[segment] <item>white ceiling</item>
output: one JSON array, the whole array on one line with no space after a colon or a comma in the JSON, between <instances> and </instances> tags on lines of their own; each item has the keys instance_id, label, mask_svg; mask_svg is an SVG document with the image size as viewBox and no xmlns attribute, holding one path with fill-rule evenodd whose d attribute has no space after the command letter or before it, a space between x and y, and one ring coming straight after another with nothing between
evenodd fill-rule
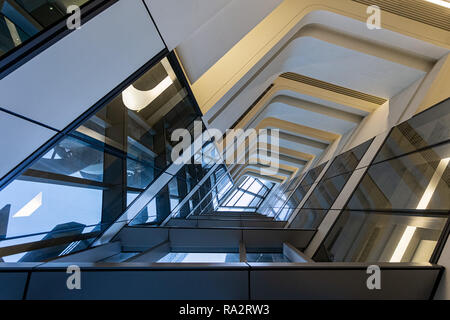
<instances>
[{"instance_id":1,"label":"white ceiling","mask_svg":"<svg viewBox=\"0 0 450 320\"><path fill-rule=\"evenodd\" d=\"M206 73L215 63L221 64L220 59L251 30L282 2L281 0L231 0L214 2L202 10L202 14L214 8L219 8L208 20L204 14L196 24L185 23L190 27L182 31L185 35L176 46L178 56L188 77L195 88L204 86L200 100L207 103L204 119L208 126L223 131L231 127L282 73L291 72L389 100L396 97L424 77L436 61L448 53L445 49L386 29L368 30L366 23L326 11L312 11L300 21L266 54L247 69L246 60L238 61L237 55L226 55L236 59L232 61L225 60L224 65L235 64L236 68L245 68L247 73L239 78L230 73L232 79L224 80L214 72L223 70L218 67ZM369 113L360 109L354 104L348 106L332 101L331 95L313 96L315 91L306 93L301 85L296 89L290 85L279 90L244 127L249 128L255 127L263 120L269 117L340 135L342 139L334 141L333 146L346 140ZM294 139L280 140L281 147L314 155L319 159L329 148L314 148ZM170 25L161 33L170 37ZM214 100L207 99L209 92L213 92ZM212 87L216 80L223 81ZM176 43L171 38L165 42ZM300 104L315 103L305 107ZM333 109L340 110L339 117ZM351 114L348 118L342 111ZM220 95L215 93L220 87ZM297 134L290 132L291 138ZM289 97L283 100L280 96Z\"/></svg>"},{"instance_id":2,"label":"white ceiling","mask_svg":"<svg viewBox=\"0 0 450 320\"><path fill-rule=\"evenodd\" d=\"M252 29L281 3L282 0L181 0L145 0L162 36L170 50L176 49L181 61L190 81L194 82Z\"/></svg>"}]
</instances>

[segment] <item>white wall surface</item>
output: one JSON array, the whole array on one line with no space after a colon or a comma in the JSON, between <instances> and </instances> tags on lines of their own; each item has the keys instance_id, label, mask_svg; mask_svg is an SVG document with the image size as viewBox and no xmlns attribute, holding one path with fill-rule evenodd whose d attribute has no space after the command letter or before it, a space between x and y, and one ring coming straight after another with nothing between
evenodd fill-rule
<instances>
[{"instance_id":1,"label":"white wall surface","mask_svg":"<svg viewBox=\"0 0 450 320\"><path fill-rule=\"evenodd\" d=\"M407 108L421 84L423 79L419 79L406 89L391 99L374 112L365 118L349 142L345 147L345 152L376 136L391 129L393 127L400 123L400 117Z\"/></svg>"},{"instance_id":2,"label":"white wall surface","mask_svg":"<svg viewBox=\"0 0 450 320\"><path fill-rule=\"evenodd\" d=\"M0 107L59 130L62 130L158 53L165 47L142 1L120 0L77 30L62 39L0 81ZM55 132L5 113L0 113L0 145L2 152L0 163L0 178L12 169L47 141Z\"/></svg>"},{"instance_id":3,"label":"white wall surface","mask_svg":"<svg viewBox=\"0 0 450 320\"><path fill-rule=\"evenodd\" d=\"M7 109L60 130L64 128L164 48L163 44L142 2L136 1L121 0L88 22L79 30L73 32L0 81L0 106Z\"/></svg>"},{"instance_id":4,"label":"white wall surface","mask_svg":"<svg viewBox=\"0 0 450 320\"><path fill-rule=\"evenodd\" d=\"M0 148L1 152L0 165L0 178L5 175L17 165L28 157L33 152L52 137L56 133L44 127L43 127L1 111L0 112Z\"/></svg>"},{"instance_id":5,"label":"white wall surface","mask_svg":"<svg viewBox=\"0 0 450 320\"><path fill-rule=\"evenodd\" d=\"M177 47L177 52L183 64L186 73L190 81L193 83L249 32L282 2L282 0L232 0L212 18L205 23L186 39Z\"/></svg>"},{"instance_id":6,"label":"white wall surface","mask_svg":"<svg viewBox=\"0 0 450 320\"><path fill-rule=\"evenodd\" d=\"M173 50L213 16L224 7L232 1L230 0L144 0L150 11L161 34L167 45L169 50Z\"/></svg>"}]
</instances>

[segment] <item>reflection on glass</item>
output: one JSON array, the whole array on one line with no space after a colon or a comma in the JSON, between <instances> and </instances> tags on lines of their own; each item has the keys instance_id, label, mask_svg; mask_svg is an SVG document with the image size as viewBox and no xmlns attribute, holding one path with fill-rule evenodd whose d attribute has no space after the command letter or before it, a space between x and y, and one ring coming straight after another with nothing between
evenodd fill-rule
<instances>
[{"instance_id":1,"label":"reflection on glass","mask_svg":"<svg viewBox=\"0 0 450 320\"><path fill-rule=\"evenodd\" d=\"M247 253L247 262L257 262L266 263L285 262L290 262L290 261L286 256L281 253Z\"/></svg>"},{"instance_id":2,"label":"reflection on glass","mask_svg":"<svg viewBox=\"0 0 450 320\"><path fill-rule=\"evenodd\" d=\"M172 251L158 261L158 263L236 263L240 262L238 253L172 253Z\"/></svg>"},{"instance_id":3,"label":"reflection on glass","mask_svg":"<svg viewBox=\"0 0 450 320\"><path fill-rule=\"evenodd\" d=\"M277 216L277 220L283 221L288 220L291 215L300 204L302 200L319 176L328 162L326 162L310 170L306 173L305 177L300 184L291 195L289 199L285 204L278 212Z\"/></svg>"},{"instance_id":4,"label":"reflection on glass","mask_svg":"<svg viewBox=\"0 0 450 320\"><path fill-rule=\"evenodd\" d=\"M0 249L7 249L6 253L11 250L11 246L27 244L25 251L15 250L19 253L11 254L5 254L0 258L5 262L40 262L60 256L86 249L90 245L92 244L98 234L92 227L87 227L81 224L73 223L57 225L52 231L45 234L15 238L8 240L0 241Z\"/></svg>"},{"instance_id":5,"label":"reflection on glass","mask_svg":"<svg viewBox=\"0 0 450 320\"><path fill-rule=\"evenodd\" d=\"M450 139L450 99L447 100L415 116L409 120L395 127L390 134L385 143L376 157L374 163L380 162L390 158L398 156L440 143Z\"/></svg>"},{"instance_id":6,"label":"reflection on glass","mask_svg":"<svg viewBox=\"0 0 450 320\"><path fill-rule=\"evenodd\" d=\"M329 209L332 205L342 190L354 171L373 140L370 140L344 153L337 156L333 161L321 180L305 203L303 208L320 209Z\"/></svg>"},{"instance_id":7,"label":"reflection on glass","mask_svg":"<svg viewBox=\"0 0 450 320\"><path fill-rule=\"evenodd\" d=\"M10 185L0 192L0 207L6 204L10 205L10 212L9 221L7 229L6 238L9 238L45 232L49 232L55 227L66 223L71 222L86 226L91 225L95 225L101 222L102 214L102 203L103 191L100 189L79 187L67 185L33 181L21 180L15 180ZM40 205L33 207L33 211L24 211L31 202L36 201L38 196Z\"/></svg>"},{"instance_id":8,"label":"reflection on glass","mask_svg":"<svg viewBox=\"0 0 450 320\"><path fill-rule=\"evenodd\" d=\"M375 164L371 166L349 202L348 209L387 209L450 210L450 169L448 165L450 156L450 144L445 144L439 146L427 149L394 159Z\"/></svg>"},{"instance_id":9,"label":"reflection on glass","mask_svg":"<svg viewBox=\"0 0 450 320\"><path fill-rule=\"evenodd\" d=\"M306 186L312 185L317 179L321 173L328 162L326 162L312 169L307 172L304 179L302 180L301 185Z\"/></svg>"},{"instance_id":10,"label":"reflection on glass","mask_svg":"<svg viewBox=\"0 0 450 320\"><path fill-rule=\"evenodd\" d=\"M189 201L191 204L191 209L188 215L192 215L211 214L219 210L219 204L223 201L225 196L231 189L233 185L228 173L227 173L225 165L222 165L217 167L213 173L209 177L201 186L199 191L194 194ZM183 215L177 212L176 217L183 217Z\"/></svg>"},{"instance_id":11,"label":"reflection on glass","mask_svg":"<svg viewBox=\"0 0 450 320\"><path fill-rule=\"evenodd\" d=\"M173 146L178 143L170 139L173 130L184 128L192 130L194 120L198 115L193 103L175 74L166 57L132 84L133 89L125 90L94 115L83 123L75 132L65 136L21 175L0 192L0 248L29 242L32 236L37 236L33 242L63 235L78 236L93 232L101 232L108 228L126 209L167 167L172 162L170 155ZM146 213L141 215L142 223L155 222L160 223L170 212L204 176L210 166L209 160L197 164L187 165L155 198L146 208ZM66 243L51 250L40 249L19 259L33 260L53 257L80 249L81 245ZM206 145L204 155L213 157L215 151ZM131 103L142 103L140 110L131 110ZM29 8L33 7L31 2L24 1ZM64 1L68 4L74 1Z\"/></svg>"},{"instance_id":12,"label":"reflection on glass","mask_svg":"<svg viewBox=\"0 0 450 320\"><path fill-rule=\"evenodd\" d=\"M302 229L314 229L318 227L326 215L329 210L311 209L301 209L297 214L289 227L289 228Z\"/></svg>"},{"instance_id":13,"label":"reflection on glass","mask_svg":"<svg viewBox=\"0 0 450 320\"><path fill-rule=\"evenodd\" d=\"M149 203L130 223L130 225L151 224L160 224L170 216L174 218L185 218L190 214L210 208L213 200L212 197L216 198L222 196L217 189L217 180L221 180L226 171L223 165L214 169L205 167L201 164L195 164L191 163L183 166L175 177L168 182ZM212 172L209 176L197 190L193 194L189 199L185 199L188 195L209 172Z\"/></svg>"},{"instance_id":14,"label":"reflection on glass","mask_svg":"<svg viewBox=\"0 0 450 320\"><path fill-rule=\"evenodd\" d=\"M429 262L442 232L447 221L447 216L419 215L414 215L410 213L396 213L353 211L346 210L342 214L314 258L315 261L364 262Z\"/></svg>"},{"instance_id":15,"label":"reflection on glass","mask_svg":"<svg viewBox=\"0 0 450 320\"><path fill-rule=\"evenodd\" d=\"M450 138L449 123L449 100L436 106L395 127L381 149L374 162L369 168L351 198L346 208L337 221L314 257L316 261L392 262L429 262L447 223L450 206L450 143L446 141Z\"/></svg>"},{"instance_id":16,"label":"reflection on glass","mask_svg":"<svg viewBox=\"0 0 450 320\"><path fill-rule=\"evenodd\" d=\"M295 188L303 177L305 175L303 174L302 174L298 176L293 179L292 180L289 184L286 190L289 191L291 191L295 189Z\"/></svg>"},{"instance_id":17,"label":"reflection on glass","mask_svg":"<svg viewBox=\"0 0 450 320\"><path fill-rule=\"evenodd\" d=\"M321 181L316 187L302 208L323 209L328 209L331 207L352 174L353 173L347 173L342 175L341 175Z\"/></svg>"},{"instance_id":18,"label":"reflection on glass","mask_svg":"<svg viewBox=\"0 0 450 320\"><path fill-rule=\"evenodd\" d=\"M160 224L167 218L174 208L178 205L178 201L186 196L186 188L179 188L179 184L186 184L186 181L179 177L176 176L170 180L167 185L162 188L157 194L137 216L133 220L129 225L152 224Z\"/></svg>"},{"instance_id":19,"label":"reflection on glass","mask_svg":"<svg viewBox=\"0 0 450 320\"><path fill-rule=\"evenodd\" d=\"M127 153L128 157L145 166L150 166L164 169L172 162L171 155L171 149L179 142L171 140L172 132L177 129L190 127L198 115L186 90L177 78L167 58L164 59L145 73L136 81L110 102L88 121L77 129L77 134L81 137L93 139Z\"/></svg>"},{"instance_id":20,"label":"reflection on glass","mask_svg":"<svg viewBox=\"0 0 450 320\"><path fill-rule=\"evenodd\" d=\"M345 173L349 173L355 170L359 163L371 144L374 139L371 139L357 146L352 149L337 156L333 161L321 180L325 180Z\"/></svg>"}]
</instances>

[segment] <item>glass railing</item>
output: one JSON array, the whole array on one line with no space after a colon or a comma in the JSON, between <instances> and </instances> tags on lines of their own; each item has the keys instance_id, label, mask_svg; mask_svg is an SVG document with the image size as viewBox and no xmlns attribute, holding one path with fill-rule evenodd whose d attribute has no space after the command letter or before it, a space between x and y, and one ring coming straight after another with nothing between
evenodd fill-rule
<instances>
[{"instance_id":1,"label":"glass railing","mask_svg":"<svg viewBox=\"0 0 450 320\"><path fill-rule=\"evenodd\" d=\"M45 1L35 0L6 0L0 2L0 57L26 42L44 30L61 21L66 17L68 8L72 5L76 5L80 7L85 4L93 0L49 0Z\"/></svg>"},{"instance_id":2,"label":"glass railing","mask_svg":"<svg viewBox=\"0 0 450 320\"><path fill-rule=\"evenodd\" d=\"M439 243L447 239L450 207L450 100L446 100L392 129L389 135L370 166L316 255L318 261L379 262L436 262L433 257L438 257Z\"/></svg>"},{"instance_id":3,"label":"glass railing","mask_svg":"<svg viewBox=\"0 0 450 320\"><path fill-rule=\"evenodd\" d=\"M180 219L184 219L192 215L197 215L206 211L214 211L222 200L227 189L231 188L232 183L230 179L225 179L228 175L225 165L216 164L219 160L217 150L213 141L208 141L178 172L147 205L130 223L130 225L140 225L144 224L159 225L166 223L168 218Z\"/></svg>"},{"instance_id":4,"label":"glass railing","mask_svg":"<svg viewBox=\"0 0 450 320\"><path fill-rule=\"evenodd\" d=\"M164 172L172 163L171 151L177 142L171 140L172 131L185 127L191 132L194 127L194 121L200 115L193 101L175 73L168 59L165 58L143 74L137 80L71 133L65 136L48 150L24 172L0 191L0 257L9 252L4 248L30 242L43 241L48 237L55 238L68 235L72 236L89 234L93 237L104 231L121 216L130 204ZM167 202L174 206L199 180L208 168L208 163L199 165L187 166L184 171L185 190L179 189L173 193L174 187L183 178L181 173L174 177L171 182L162 193L167 194ZM70 253L82 247L71 245Z\"/></svg>"},{"instance_id":5,"label":"glass railing","mask_svg":"<svg viewBox=\"0 0 450 320\"><path fill-rule=\"evenodd\" d=\"M292 193L289 198L284 205L284 206L279 208L275 215L275 219L282 221L288 220L295 210L299 206L301 202L308 192L325 167L327 163L326 162L310 170L305 174L303 179L299 185L295 189ZM279 205L279 203L273 205L275 207Z\"/></svg>"},{"instance_id":6,"label":"glass railing","mask_svg":"<svg viewBox=\"0 0 450 320\"><path fill-rule=\"evenodd\" d=\"M346 152L339 155L334 159L325 173L322 178L303 205L301 210L297 214L290 226L292 228L317 228L320 224L325 216L328 208L330 209L357 167L359 163L374 139L371 139Z\"/></svg>"}]
</instances>

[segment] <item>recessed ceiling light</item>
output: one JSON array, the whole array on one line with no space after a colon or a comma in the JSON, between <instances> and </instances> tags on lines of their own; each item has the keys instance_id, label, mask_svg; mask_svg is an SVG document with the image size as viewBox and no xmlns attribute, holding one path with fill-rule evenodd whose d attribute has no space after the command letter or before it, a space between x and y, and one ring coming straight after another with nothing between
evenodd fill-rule
<instances>
[{"instance_id":1,"label":"recessed ceiling light","mask_svg":"<svg viewBox=\"0 0 450 320\"><path fill-rule=\"evenodd\" d=\"M393 255L390 260L390 262L401 262L402 259L408 247L417 228L418 227L412 226L407 226L403 234L401 239L396 248Z\"/></svg>"},{"instance_id":2,"label":"recessed ceiling light","mask_svg":"<svg viewBox=\"0 0 450 320\"><path fill-rule=\"evenodd\" d=\"M432 3L448 8L450 8L450 2L445 0L425 0L428 2Z\"/></svg>"},{"instance_id":3,"label":"recessed ceiling light","mask_svg":"<svg viewBox=\"0 0 450 320\"><path fill-rule=\"evenodd\" d=\"M123 102L126 107L131 110L139 111L145 108L167 89L169 87L174 83L170 76L167 76L164 80L159 83L156 87L150 90L146 91L142 91L137 89L132 85L123 91L122 96Z\"/></svg>"}]
</instances>

